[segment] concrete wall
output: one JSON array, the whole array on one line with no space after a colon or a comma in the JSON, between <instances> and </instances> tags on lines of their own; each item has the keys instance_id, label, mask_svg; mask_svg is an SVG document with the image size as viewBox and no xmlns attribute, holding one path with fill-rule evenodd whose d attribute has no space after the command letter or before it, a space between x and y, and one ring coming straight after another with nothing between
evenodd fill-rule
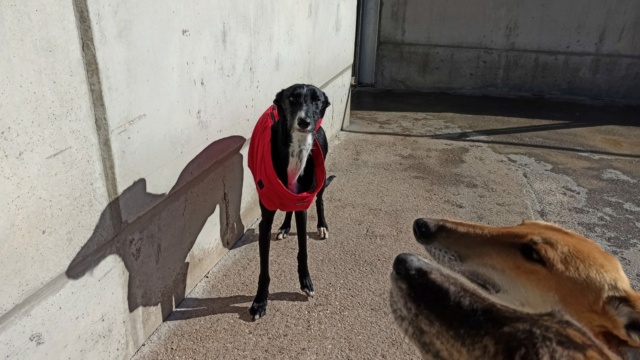
<instances>
[{"instance_id":1,"label":"concrete wall","mask_svg":"<svg viewBox=\"0 0 640 360\"><path fill-rule=\"evenodd\" d=\"M640 103L640 2L633 0L602 1L598 0L540 1L494 0L382 0L376 79L376 87L446 91L461 91L501 95L510 94L544 95L618 100L631 103Z\"/></svg>"},{"instance_id":2,"label":"concrete wall","mask_svg":"<svg viewBox=\"0 0 640 360\"><path fill-rule=\"evenodd\" d=\"M320 85L332 101L323 125L331 137L338 132L344 119L351 74L356 14L356 1L250 1L240 7L233 0L176 2L163 0L117 1L74 0L60 2L7 0L0 2L0 202L0 251L4 259L0 264L0 357L15 359L128 359L184 296L258 217L257 199L246 163L248 141L255 121L271 102L276 92L292 83L303 82Z\"/></svg>"}]
</instances>

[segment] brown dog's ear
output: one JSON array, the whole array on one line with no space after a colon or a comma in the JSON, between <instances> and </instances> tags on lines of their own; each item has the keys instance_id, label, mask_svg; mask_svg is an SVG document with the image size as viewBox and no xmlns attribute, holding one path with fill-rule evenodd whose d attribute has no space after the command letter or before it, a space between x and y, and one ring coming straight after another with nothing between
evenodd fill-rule
<instances>
[{"instance_id":1,"label":"brown dog's ear","mask_svg":"<svg viewBox=\"0 0 640 360\"><path fill-rule=\"evenodd\" d=\"M640 295L633 293L625 296L609 296L605 301L605 305L607 309L613 316L615 320L614 328L608 330L613 334L618 337L632 347L636 348L640 348Z\"/></svg>"}]
</instances>

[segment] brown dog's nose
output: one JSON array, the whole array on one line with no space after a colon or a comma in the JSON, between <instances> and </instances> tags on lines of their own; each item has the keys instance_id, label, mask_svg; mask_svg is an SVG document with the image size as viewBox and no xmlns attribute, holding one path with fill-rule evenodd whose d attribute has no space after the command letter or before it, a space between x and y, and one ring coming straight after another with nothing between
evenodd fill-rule
<instances>
[{"instance_id":1,"label":"brown dog's nose","mask_svg":"<svg viewBox=\"0 0 640 360\"><path fill-rule=\"evenodd\" d=\"M413 226L413 230L414 236L418 242L425 245L431 242L435 237L436 231L440 224L438 220L426 218L420 218L415 220Z\"/></svg>"},{"instance_id":2,"label":"brown dog's nose","mask_svg":"<svg viewBox=\"0 0 640 360\"><path fill-rule=\"evenodd\" d=\"M421 261L416 255L407 253L403 253L398 255L395 259L393 265L393 270L395 274L402 277L410 274L415 272L415 270L419 265Z\"/></svg>"}]
</instances>

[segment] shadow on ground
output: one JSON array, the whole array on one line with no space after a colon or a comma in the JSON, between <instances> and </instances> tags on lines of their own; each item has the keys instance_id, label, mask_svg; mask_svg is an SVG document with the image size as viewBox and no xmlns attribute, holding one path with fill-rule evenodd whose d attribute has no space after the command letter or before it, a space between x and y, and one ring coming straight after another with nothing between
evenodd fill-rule
<instances>
[{"instance_id":1,"label":"shadow on ground","mask_svg":"<svg viewBox=\"0 0 640 360\"><path fill-rule=\"evenodd\" d=\"M352 111L401 112L454 113L472 115L509 117L531 119L540 119L586 123L602 123L632 126L640 126L640 106L621 106L613 104L589 104L561 101L555 101L544 98L502 98L486 96L471 96L440 93L388 90L357 89L352 94Z\"/></svg>"},{"instance_id":2,"label":"shadow on ground","mask_svg":"<svg viewBox=\"0 0 640 360\"><path fill-rule=\"evenodd\" d=\"M199 298L185 298L180 305L165 321L170 321L185 320L213 315L228 314L237 314L238 318L246 322L252 322L252 318L247 310L253 300L254 296L240 295L235 296L199 299ZM302 293L286 292L275 293L269 294L269 301L308 302L308 297Z\"/></svg>"},{"instance_id":3,"label":"shadow on ground","mask_svg":"<svg viewBox=\"0 0 640 360\"><path fill-rule=\"evenodd\" d=\"M382 90L363 90L353 91L352 109L360 120L367 120L366 112L384 112L442 114L468 130L460 131L446 131L431 133L421 133L420 124L416 122L398 131L396 126L380 126L378 119L374 120L376 127L349 126L344 131L355 133L374 135L427 138L493 145L502 145L526 148L534 148L570 152L589 153L599 155L632 158L640 158L640 152L626 152L610 151L617 146L596 147L588 142L571 146L564 141L541 143L517 140L508 135L535 136L540 133L558 130L577 130L607 126L621 126L636 127L640 126L640 107L628 106L583 104L547 100L534 98L522 99L508 99L483 96L468 96L437 93L423 93ZM525 125L521 119L526 119Z\"/></svg>"}]
</instances>

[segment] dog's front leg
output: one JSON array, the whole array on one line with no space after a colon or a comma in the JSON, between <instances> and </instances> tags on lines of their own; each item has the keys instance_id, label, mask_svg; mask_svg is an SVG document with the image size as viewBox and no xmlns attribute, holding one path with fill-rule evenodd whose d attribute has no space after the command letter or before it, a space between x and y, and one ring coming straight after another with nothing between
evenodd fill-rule
<instances>
[{"instance_id":1,"label":"dog's front leg","mask_svg":"<svg viewBox=\"0 0 640 360\"><path fill-rule=\"evenodd\" d=\"M249 311L254 321L262 317L266 314L267 300L268 300L270 279L269 274L269 253L271 237L271 232L274 216L276 212L271 210L266 209L262 203L260 203L262 218L259 224L259 244L260 270L257 294L256 295Z\"/></svg>"},{"instance_id":2,"label":"dog's front leg","mask_svg":"<svg viewBox=\"0 0 640 360\"><path fill-rule=\"evenodd\" d=\"M298 237L298 245L299 249L297 258L298 262L298 272L301 289L304 292L309 296L313 296L314 292L313 285L309 274L307 258L307 235L306 231L307 215L307 211L296 211L295 214L296 226Z\"/></svg>"}]
</instances>

